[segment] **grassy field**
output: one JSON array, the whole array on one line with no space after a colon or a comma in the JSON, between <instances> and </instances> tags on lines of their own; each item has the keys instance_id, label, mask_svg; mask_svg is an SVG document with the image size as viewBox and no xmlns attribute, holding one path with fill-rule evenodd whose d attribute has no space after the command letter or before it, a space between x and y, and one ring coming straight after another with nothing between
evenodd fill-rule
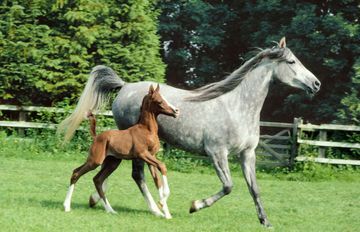
<instances>
[{"instance_id":1,"label":"grassy field","mask_svg":"<svg viewBox=\"0 0 360 232\"><path fill-rule=\"evenodd\" d=\"M168 203L173 216L171 220L157 218L148 212L146 205L139 191L131 178L131 163L125 160L110 179L109 183L110 187L107 195L113 207L119 213L115 215L107 214L100 205L93 209L88 208L88 195L94 190L92 179L96 172L92 172L80 179L75 189L72 204L72 211L68 213L63 212L62 204L67 190L69 180L72 170L80 164L84 156L71 156L60 153L56 156L43 153L31 154L25 150L21 153L18 148L13 154L6 149L0 147L0 231L183 231L267 231L258 222L254 206L243 179L240 173L233 173L234 185L233 192L217 203L212 207L194 214L188 213L191 200L202 198L219 191L221 186L217 177L209 172L203 173L182 173L169 170L169 178L171 193ZM359 215L360 209L360 185L359 174L355 173L353 178L322 181L294 181L282 180L269 174L260 173L259 183L265 208L275 231L359 231L360 225ZM148 182L154 197L158 197L146 169Z\"/></svg>"}]
</instances>

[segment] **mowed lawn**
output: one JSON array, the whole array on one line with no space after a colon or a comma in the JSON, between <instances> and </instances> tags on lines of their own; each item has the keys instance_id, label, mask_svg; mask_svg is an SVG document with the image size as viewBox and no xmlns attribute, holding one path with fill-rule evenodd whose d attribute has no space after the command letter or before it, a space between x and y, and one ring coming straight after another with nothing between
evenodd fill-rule
<instances>
[{"instance_id":1,"label":"mowed lawn","mask_svg":"<svg viewBox=\"0 0 360 232\"><path fill-rule=\"evenodd\" d=\"M234 185L233 192L209 208L193 214L188 213L191 200L203 198L220 190L221 186L216 175L196 173L188 174L170 171L168 176L171 190L169 206L174 219L168 220L158 218L150 214L139 190L131 178L131 166L129 161L123 161L120 167L110 178L109 183L110 187L107 196L113 207L119 213L115 215L107 214L99 204L94 210L88 207L88 196L94 189L92 181L95 172L90 172L81 179L76 186L72 203L72 212L64 213L62 205L67 189L71 171L81 163L80 159L36 159L16 157L7 157L0 155L0 231L182 231L267 231L258 222L254 206L243 179L239 173L233 173ZM283 181L269 175L258 180L261 190L264 205L275 231L360 231L360 181L347 181L305 182ZM155 198L158 199L158 195L146 169L147 181Z\"/></svg>"}]
</instances>

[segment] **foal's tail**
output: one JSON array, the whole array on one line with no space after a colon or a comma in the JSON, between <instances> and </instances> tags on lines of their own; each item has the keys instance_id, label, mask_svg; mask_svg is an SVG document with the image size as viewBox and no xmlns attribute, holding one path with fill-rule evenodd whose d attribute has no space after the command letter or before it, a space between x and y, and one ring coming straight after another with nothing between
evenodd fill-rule
<instances>
[{"instance_id":1,"label":"foal's tail","mask_svg":"<svg viewBox=\"0 0 360 232\"><path fill-rule=\"evenodd\" d=\"M87 116L89 120L90 126L90 133L93 139L94 140L96 136L96 121L95 117L92 113L91 111L89 112L88 112Z\"/></svg>"},{"instance_id":2,"label":"foal's tail","mask_svg":"<svg viewBox=\"0 0 360 232\"><path fill-rule=\"evenodd\" d=\"M99 110L108 100L109 94L112 90L121 88L126 83L120 78L117 75L111 68L101 65L100 65L93 68L91 72L88 80L75 109L72 114L60 123L58 128L58 132L64 133L64 137L65 141L69 141L80 124L85 118L87 112Z\"/></svg>"}]
</instances>

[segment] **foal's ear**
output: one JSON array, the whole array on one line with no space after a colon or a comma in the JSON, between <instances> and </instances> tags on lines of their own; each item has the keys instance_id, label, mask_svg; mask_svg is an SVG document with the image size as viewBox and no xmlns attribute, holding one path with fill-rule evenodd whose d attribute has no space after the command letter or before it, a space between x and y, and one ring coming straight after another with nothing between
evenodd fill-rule
<instances>
[{"instance_id":1,"label":"foal's ear","mask_svg":"<svg viewBox=\"0 0 360 232\"><path fill-rule=\"evenodd\" d=\"M159 92L160 88L159 84L157 84L157 86L155 90L157 92Z\"/></svg>"},{"instance_id":2,"label":"foal's ear","mask_svg":"<svg viewBox=\"0 0 360 232\"><path fill-rule=\"evenodd\" d=\"M285 37L282 37L279 43L279 47L281 48L285 48L286 46L286 41Z\"/></svg>"},{"instance_id":3,"label":"foal's ear","mask_svg":"<svg viewBox=\"0 0 360 232\"><path fill-rule=\"evenodd\" d=\"M151 84L149 88L149 94L153 94L154 92L154 88L152 84Z\"/></svg>"}]
</instances>

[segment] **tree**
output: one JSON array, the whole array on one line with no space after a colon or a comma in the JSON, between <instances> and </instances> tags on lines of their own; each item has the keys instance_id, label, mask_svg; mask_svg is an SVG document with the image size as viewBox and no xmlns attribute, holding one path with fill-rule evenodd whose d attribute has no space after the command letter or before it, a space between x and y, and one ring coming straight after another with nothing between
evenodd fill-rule
<instances>
[{"instance_id":1,"label":"tree","mask_svg":"<svg viewBox=\"0 0 360 232\"><path fill-rule=\"evenodd\" d=\"M225 35L226 23L235 16L221 0L213 4L200 0L186 1L177 0L173 1L159 1L159 7L161 10L159 32L164 45L163 56L164 60L168 65L166 73L168 83L174 85L189 88L199 86L205 83L217 80L218 76L223 74L223 66L227 62L220 62L224 55L222 52L226 46L222 42Z\"/></svg>"},{"instance_id":2,"label":"tree","mask_svg":"<svg viewBox=\"0 0 360 232\"><path fill-rule=\"evenodd\" d=\"M338 110L346 108L350 98L354 100L354 94L359 88L351 89L354 82L354 72L356 58L359 57L360 41L358 5L356 1L349 0L335 1L283 1L279 0L263 1L209 1L191 0L183 1L161 2L163 14L160 18L160 32L163 42L170 42L164 57L168 66L166 79L173 84L184 82L188 87L201 86L209 82L220 80L228 73L240 66L243 61L253 56L256 47L270 47L283 36L287 37L288 46L307 68L313 72L322 82L322 88L318 95L311 99L302 92L286 87L273 85L262 112L262 119L267 120L291 121L293 117L302 117L313 122L331 122L338 117ZM217 36L210 39L200 29L209 24L212 30L204 30ZM208 68L202 70L202 64L209 64ZM202 11L197 10L201 6L205 6Z\"/></svg>"},{"instance_id":3,"label":"tree","mask_svg":"<svg viewBox=\"0 0 360 232\"><path fill-rule=\"evenodd\" d=\"M159 39L156 33L158 12L154 7L155 1L135 0L130 2L114 0L109 1L101 0L85 0L79 1L57 0L48 1L44 0L12 1L4 0L0 5L0 73L0 91L2 103L51 105L66 98L76 99L82 89L92 67L98 64L104 64L111 67L126 81L152 80L162 82L164 75L164 65L161 60L159 52Z\"/></svg>"},{"instance_id":4,"label":"tree","mask_svg":"<svg viewBox=\"0 0 360 232\"><path fill-rule=\"evenodd\" d=\"M341 100L341 104L342 106L338 111L338 120L342 123L352 123L356 125L360 125L360 58L358 58L354 66L355 73L351 81L351 86L349 92L346 93L345 97Z\"/></svg>"}]
</instances>

